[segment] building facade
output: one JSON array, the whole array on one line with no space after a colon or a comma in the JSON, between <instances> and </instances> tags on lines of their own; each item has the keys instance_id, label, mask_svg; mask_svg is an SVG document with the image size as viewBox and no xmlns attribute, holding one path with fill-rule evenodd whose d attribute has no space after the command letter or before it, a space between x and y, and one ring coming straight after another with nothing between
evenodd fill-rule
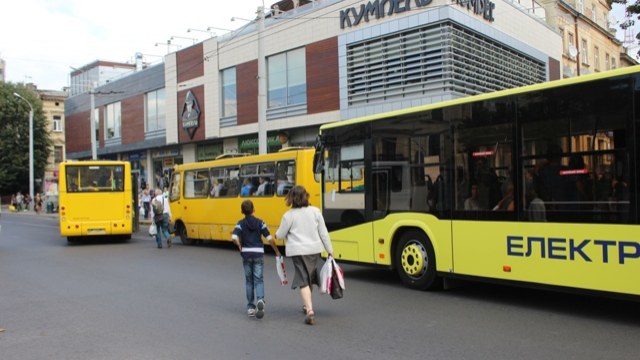
<instances>
[{"instance_id":1,"label":"building facade","mask_svg":"<svg viewBox=\"0 0 640 360\"><path fill-rule=\"evenodd\" d=\"M616 38L616 30L613 25L610 13L612 8L607 0L541 0L546 12L548 24L558 31L563 41L562 50L562 77L573 77L637 64L636 60L629 56L622 42Z\"/></svg>"},{"instance_id":2,"label":"building facade","mask_svg":"<svg viewBox=\"0 0 640 360\"><path fill-rule=\"evenodd\" d=\"M66 91L44 90L35 90L38 94L42 104L43 113L46 119L46 123L49 130L52 147L45 169L44 177L37 188L47 195L58 195L58 166L65 158L65 111L65 100L68 95Z\"/></svg>"},{"instance_id":3,"label":"building facade","mask_svg":"<svg viewBox=\"0 0 640 360\"><path fill-rule=\"evenodd\" d=\"M322 124L508 88L558 79L562 76L563 48L561 35L545 21L544 9L538 6L533 12L511 1L378 0L360 1L351 0L297 1L285 0L272 5L270 14L224 36L214 37L166 56L163 63L100 86L93 91L98 158L128 159L152 187L157 187L175 164L207 160L228 152L259 152L261 136L267 151L278 151L282 141L301 146L312 145ZM69 98L65 107L68 158L91 158L90 94L84 93Z\"/></svg>"}]
</instances>

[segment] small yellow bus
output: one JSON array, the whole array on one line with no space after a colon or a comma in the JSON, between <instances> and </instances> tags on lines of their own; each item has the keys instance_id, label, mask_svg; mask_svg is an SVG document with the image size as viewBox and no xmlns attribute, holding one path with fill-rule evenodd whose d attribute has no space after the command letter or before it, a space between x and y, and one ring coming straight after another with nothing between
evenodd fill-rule
<instances>
[{"instance_id":1,"label":"small yellow bus","mask_svg":"<svg viewBox=\"0 0 640 360\"><path fill-rule=\"evenodd\" d=\"M240 206L243 200L251 198L256 209L255 215L264 221L272 234L277 230L282 216L288 209L284 200L285 196L294 185L303 185L311 195L310 202L316 206L320 205L320 186L312 168L314 152L313 148L288 148L276 153L244 156L223 156L215 160L174 166L169 197L176 234L184 244L192 244L198 241L230 241L234 226L242 216Z\"/></svg>"},{"instance_id":2,"label":"small yellow bus","mask_svg":"<svg viewBox=\"0 0 640 360\"><path fill-rule=\"evenodd\" d=\"M61 163L59 167L59 220L61 236L66 236L69 242L87 237L98 236L115 236L130 239L133 229L134 215L132 183L130 163L126 161L69 161Z\"/></svg>"}]
</instances>

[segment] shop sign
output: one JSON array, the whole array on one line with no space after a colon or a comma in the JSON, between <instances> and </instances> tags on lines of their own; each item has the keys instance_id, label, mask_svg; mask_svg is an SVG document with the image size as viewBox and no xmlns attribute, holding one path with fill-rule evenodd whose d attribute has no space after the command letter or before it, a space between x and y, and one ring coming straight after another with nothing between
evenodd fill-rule
<instances>
[{"instance_id":1,"label":"shop sign","mask_svg":"<svg viewBox=\"0 0 640 360\"><path fill-rule=\"evenodd\" d=\"M239 148L241 152L251 149L255 149L259 147L259 141L258 137L239 137ZM267 147L276 146L280 146L279 138L276 133L272 135L267 137Z\"/></svg>"},{"instance_id":2,"label":"shop sign","mask_svg":"<svg viewBox=\"0 0 640 360\"><path fill-rule=\"evenodd\" d=\"M423 8L431 4L434 0L373 0L359 6L360 7L351 7L340 11L339 21L341 29L358 26L362 22L368 23L371 17L377 20L385 17L410 11L414 8ZM491 0L452 0L452 2L473 11L477 15L481 15L486 21L494 22L493 13L495 5Z\"/></svg>"},{"instance_id":3,"label":"shop sign","mask_svg":"<svg viewBox=\"0 0 640 360\"><path fill-rule=\"evenodd\" d=\"M203 145L198 145L197 150L197 161L200 161L214 159L222 153L222 148L223 148L222 144L201 144Z\"/></svg>"},{"instance_id":4,"label":"shop sign","mask_svg":"<svg viewBox=\"0 0 640 360\"><path fill-rule=\"evenodd\" d=\"M192 139L195 132L199 126L199 117L201 112L196 98L191 91L188 91L185 97L185 100L182 107L182 111L181 116L183 129L189 134L190 139Z\"/></svg>"},{"instance_id":5,"label":"shop sign","mask_svg":"<svg viewBox=\"0 0 640 360\"><path fill-rule=\"evenodd\" d=\"M173 149L165 149L154 151L152 153L152 157L154 158L161 157L165 157L176 156L180 155L180 150L175 148Z\"/></svg>"}]
</instances>

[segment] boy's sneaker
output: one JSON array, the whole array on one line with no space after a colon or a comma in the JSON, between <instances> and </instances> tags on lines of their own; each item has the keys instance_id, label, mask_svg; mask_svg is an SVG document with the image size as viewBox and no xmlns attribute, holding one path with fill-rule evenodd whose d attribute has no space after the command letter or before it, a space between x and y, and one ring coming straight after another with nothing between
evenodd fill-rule
<instances>
[{"instance_id":1,"label":"boy's sneaker","mask_svg":"<svg viewBox=\"0 0 640 360\"><path fill-rule=\"evenodd\" d=\"M263 299L259 299L257 303L257 310L255 313L256 318L258 319L262 319L264 316L264 310L265 304Z\"/></svg>"},{"instance_id":2,"label":"boy's sneaker","mask_svg":"<svg viewBox=\"0 0 640 360\"><path fill-rule=\"evenodd\" d=\"M256 309L254 308L251 308L247 309L247 315L250 317L252 317L256 316Z\"/></svg>"}]
</instances>

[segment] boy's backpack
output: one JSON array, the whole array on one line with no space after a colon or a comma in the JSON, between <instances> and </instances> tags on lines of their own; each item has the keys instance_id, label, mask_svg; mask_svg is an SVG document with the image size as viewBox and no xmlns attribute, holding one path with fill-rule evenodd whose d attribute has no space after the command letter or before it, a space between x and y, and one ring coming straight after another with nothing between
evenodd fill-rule
<instances>
[{"instance_id":1,"label":"boy's backpack","mask_svg":"<svg viewBox=\"0 0 640 360\"><path fill-rule=\"evenodd\" d=\"M163 214L164 210L164 204L156 199L155 198L152 202L152 207L154 215L158 216L159 214L160 216Z\"/></svg>"}]
</instances>

